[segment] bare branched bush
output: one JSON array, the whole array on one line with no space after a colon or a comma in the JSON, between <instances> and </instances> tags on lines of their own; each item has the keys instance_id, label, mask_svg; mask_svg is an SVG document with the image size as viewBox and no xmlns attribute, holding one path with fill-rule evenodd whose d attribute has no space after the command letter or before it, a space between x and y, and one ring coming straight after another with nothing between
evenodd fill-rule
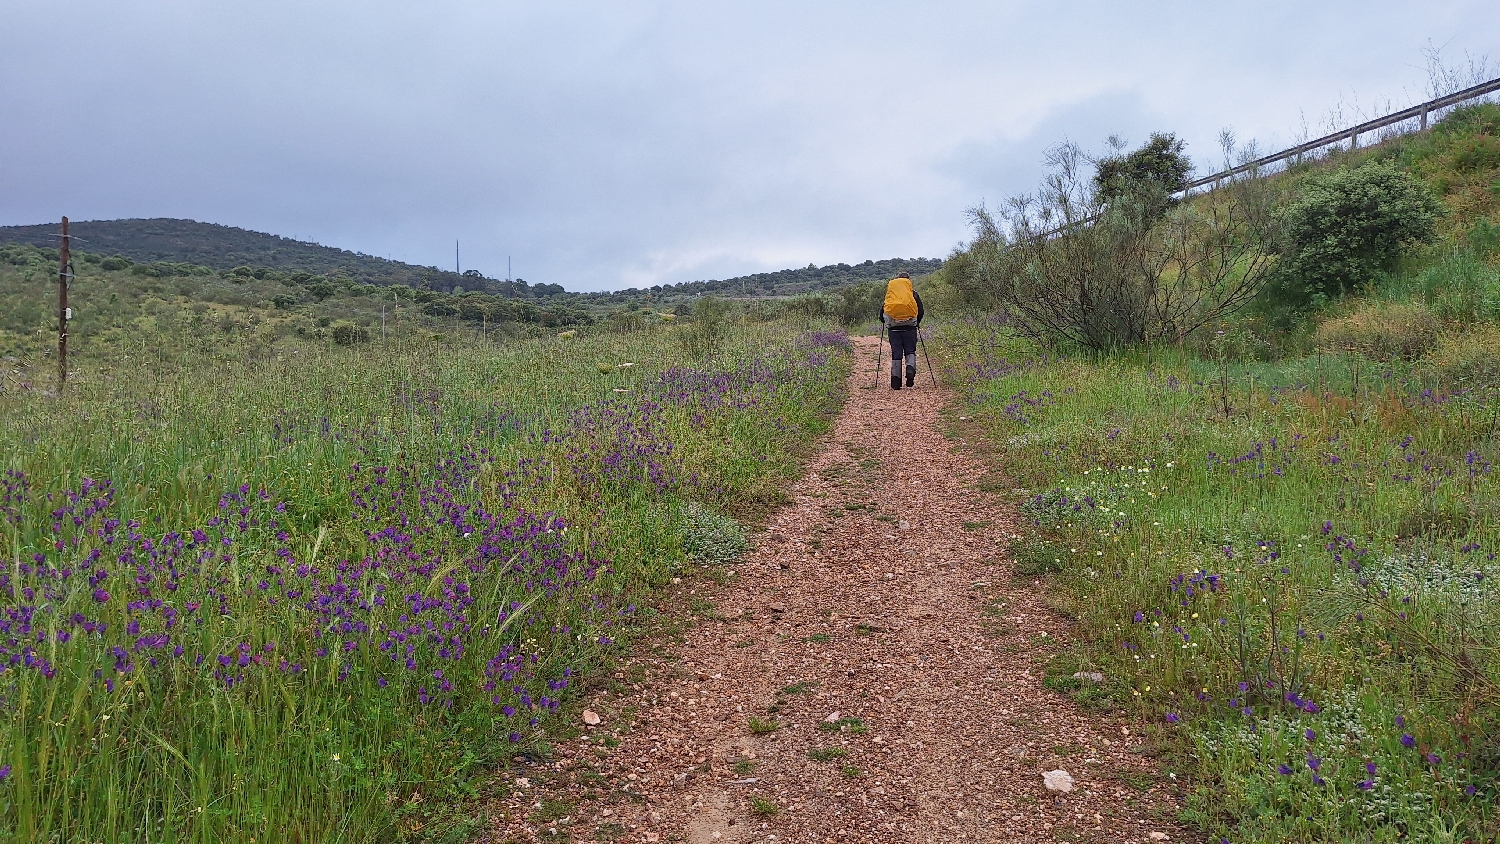
<instances>
[{"instance_id":1,"label":"bare branched bush","mask_svg":"<svg viewBox=\"0 0 1500 844\"><path fill-rule=\"evenodd\" d=\"M1049 151L1049 173L1039 193L1011 199L997 216L982 206L969 211L976 232L962 282L971 292L1003 303L1022 331L1041 340L1074 344L1092 350L1176 342L1249 302L1261 287L1274 262L1276 221L1271 212L1271 186L1250 171L1191 201L1172 205L1163 185L1147 181L1114 190L1107 200L1086 170L1092 163L1075 144L1065 144Z\"/></svg>"}]
</instances>

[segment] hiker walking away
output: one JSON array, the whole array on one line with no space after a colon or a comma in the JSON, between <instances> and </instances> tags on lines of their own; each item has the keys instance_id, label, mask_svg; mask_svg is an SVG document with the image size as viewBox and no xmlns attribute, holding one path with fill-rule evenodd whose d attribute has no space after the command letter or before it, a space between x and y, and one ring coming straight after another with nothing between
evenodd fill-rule
<instances>
[{"instance_id":1,"label":"hiker walking away","mask_svg":"<svg viewBox=\"0 0 1500 844\"><path fill-rule=\"evenodd\" d=\"M919 327L925 311L921 298L914 290L908 273L903 272L888 282L880 315L881 322L887 327L892 356L891 373L891 389L901 390L901 363L905 360L905 383L908 388L913 387L916 373L916 357Z\"/></svg>"}]
</instances>

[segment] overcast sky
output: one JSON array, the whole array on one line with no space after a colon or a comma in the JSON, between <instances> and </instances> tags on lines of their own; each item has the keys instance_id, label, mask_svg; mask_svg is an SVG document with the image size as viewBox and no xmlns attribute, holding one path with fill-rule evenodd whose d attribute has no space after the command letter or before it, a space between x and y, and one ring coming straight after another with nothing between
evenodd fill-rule
<instances>
[{"instance_id":1,"label":"overcast sky","mask_svg":"<svg viewBox=\"0 0 1500 844\"><path fill-rule=\"evenodd\" d=\"M1067 137L1097 151L1112 132L1137 145L1152 131L1176 131L1207 173L1222 127L1274 149L1307 126L1316 136L1341 102L1347 118L1417 101L1425 94L1424 46L1437 45L1451 64L1500 52L1500 5L1493 0L1408 2L943 2L455 2L4 0L0 7L0 225L127 217L183 217L277 233L420 264L453 267L454 239L462 240L463 265L502 278L511 255L516 276L578 290L622 288L870 258L944 256L966 236L964 209L1034 188L1045 148Z\"/></svg>"}]
</instances>

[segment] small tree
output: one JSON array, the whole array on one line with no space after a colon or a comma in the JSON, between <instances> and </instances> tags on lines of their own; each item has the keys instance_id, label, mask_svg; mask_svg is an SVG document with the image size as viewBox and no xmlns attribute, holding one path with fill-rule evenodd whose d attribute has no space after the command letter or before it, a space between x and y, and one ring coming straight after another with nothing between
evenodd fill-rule
<instances>
[{"instance_id":1,"label":"small tree","mask_svg":"<svg viewBox=\"0 0 1500 844\"><path fill-rule=\"evenodd\" d=\"M1193 169L1191 161L1184 153L1186 143L1171 133L1153 133L1146 144L1129 154L1112 156L1099 160L1094 178L1094 187L1100 198L1107 202L1128 196L1141 197L1160 195L1163 209L1173 203L1171 196L1184 188Z\"/></svg>"},{"instance_id":2,"label":"small tree","mask_svg":"<svg viewBox=\"0 0 1500 844\"><path fill-rule=\"evenodd\" d=\"M1011 199L999 221L984 207L970 210L977 236L969 247L962 285L1004 305L1022 332L1045 341L1069 343L1093 350L1174 342L1247 303L1257 293L1273 265L1275 237L1269 187L1252 172L1228 182L1217 191L1171 209L1163 206L1164 186L1157 182L1101 181L1083 175L1089 161L1074 144L1064 144L1049 153L1050 172L1039 194ZM1106 195L1101 183L1128 189Z\"/></svg>"},{"instance_id":3,"label":"small tree","mask_svg":"<svg viewBox=\"0 0 1500 844\"><path fill-rule=\"evenodd\" d=\"M1391 271L1404 251L1415 245L1432 241L1436 236L1436 222L1444 212L1441 202L1418 180L1387 162L1374 162L1353 169L1345 167L1307 179L1300 197L1279 213L1285 225L1284 258L1272 290L1277 299L1295 307L1317 306L1367 283L1379 273Z\"/></svg>"}]
</instances>

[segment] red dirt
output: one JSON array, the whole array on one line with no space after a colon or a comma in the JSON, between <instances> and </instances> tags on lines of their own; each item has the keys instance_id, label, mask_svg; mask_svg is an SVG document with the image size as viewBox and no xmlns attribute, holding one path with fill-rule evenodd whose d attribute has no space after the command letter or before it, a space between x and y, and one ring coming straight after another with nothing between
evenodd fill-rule
<instances>
[{"instance_id":1,"label":"red dirt","mask_svg":"<svg viewBox=\"0 0 1500 844\"><path fill-rule=\"evenodd\" d=\"M1047 661L1068 636L1068 623L1046 608L1039 582L1012 579L1005 547L1015 531L1013 509L975 488L985 469L939 430L948 393L921 381L914 390L870 389L874 338L860 338L848 402L831 436L751 551L731 567L736 577L725 587L697 581L682 590L712 603L662 654L639 653L625 668L646 669L645 679L587 701L603 722L557 748L556 762L514 772L527 780L494 805L493 841L871 842L1152 841L1151 832L1180 842L1194 837L1174 825L1175 803L1130 722L1084 710L1040 684ZM1075 786L1067 795L1046 791L1042 774L1056 768L1070 772ZM834 713L860 721L866 730L819 728ZM749 727L752 716L776 724L776 730L757 736ZM832 749L844 756L819 763L808 751Z\"/></svg>"}]
</instances>

